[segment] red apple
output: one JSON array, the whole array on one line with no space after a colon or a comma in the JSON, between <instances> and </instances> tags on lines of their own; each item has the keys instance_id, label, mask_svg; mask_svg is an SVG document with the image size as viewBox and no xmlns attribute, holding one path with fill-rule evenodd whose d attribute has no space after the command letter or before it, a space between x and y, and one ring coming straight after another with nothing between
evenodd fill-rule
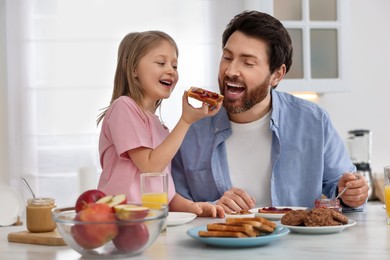
<instances>
[{"instance_id":1,"label":"red apple","mask_svg":"<svg viewBox=\"0 0 390 260\"><path fill-rule=\"evenodd\" d=\"M111 201L114 196L115 195L107 195L103 197L96 201L96 203L103 203L107 204Z\"/></svg>"},{"instance_id":2,"label":"red apple","mask_svg":"<svg viewBox=\"0 0 390 260\"><path fill-rule=\"evenodd\" d=\"M85 249L91 249L99 247L103 245L107 242L113 239L118 233L118 227L116 223L116 217L113 213L111 208L107 204L101 203L90 204L90 205L76 214L75 220L80 221L87 222L84 224L77 224L71 227L71 233L74 239L79 245ZM112 222L110 223L101 223L97 224L93 223L86 223L89 222Z\"/></svg>"},{"instance_id":3,"label":"red apple","mask_svg":"<svg viewBox=\"0 0 390 260\"><path fill-rule=\"evenodd\" d=\"M106 194L105 193L101 191L96 189L91 189L93 190L88 190L82 193L78 198L75 204L75 208L76 212L78 212L99 200L100 199L106 196Z\"/></svg>"},{"instance_id":4,"label":"red apple","mask_svg":"<svg viewBox=\"0 0 390 260\"><path fill-rule=\"evenodd\" d=\"M104 203L113 208L114 206L127 203L127 199L125 194L120 194L116 195L108 195L101 198L97 201L95 202L98 203Z\"/></svg>"},{"instance_id":5,"label":"red apple","mask_svg":"<svg viewBox=\"0 0 390 260\"><path fill-rule=\"evenodd\" d=\"M149 232L147 226L143 223L136 223L134 224L126 224L119 227L119 232L117 236L113 240L114 245L116 246L118 250L122 251L133 252L142 248L148 242L149 238Z\"/></svg>"},{"instance_id":6,"label":"red apple","mask_svg":"<svg viewBox=\"0 0 390 260\"><path fill-rule=\"evenodd\" d=\"M114 206L114 210L118 219L120 220L139 219L145 218L148 214L150 209L146 207L129 204L120 204L122 205L118 205Z\"/></svg>"}]
</instances>

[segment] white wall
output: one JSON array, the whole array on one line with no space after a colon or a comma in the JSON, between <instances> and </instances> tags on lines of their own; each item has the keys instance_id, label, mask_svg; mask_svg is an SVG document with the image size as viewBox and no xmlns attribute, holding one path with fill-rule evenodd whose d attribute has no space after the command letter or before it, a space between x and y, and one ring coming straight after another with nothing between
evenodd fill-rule
<instances>
[{"instance_id":1,"label":"white wall","mask_svg":"<svg viewBox=\"0 0 390 260\"><path fill-rule=\"evenodd\" d=\"M390 165L390 79L387 75L390 58L390 36L388 27L390 23L390 0L341 0L348 1L347 15L348 41L350 45L347 49L349 58L346 62L347 75L351 75L350 84L348 92L329 93L322 95L317 102L330 113L333 124L346 142L349 130L358 129L368 129L373 132L372 153L372 169L374 173L382 174L384 165ZM214 39L209 39L215 46L220 47L221 34L226 24L243 6L237 4L237 1L232 1L226 4L226 11L219 12L221 1L215 1L211 12L215 13L214 28ZM210 73L217 73L217 69L211 68ZM213 61L216 67L218 62Z\"/></svg>"},{"instance_id":2,"label":"white wall","mask_svg":"<svg viewBox=\"0 0 390 260\"><path fill-rule=\"evenodd\" d=\"M373 172L382 174L384 165L390 165L390 79L389 75L390 45L390 36L388 27L390 24L390 1L386 0L350 0L350 5L349 14L351 31L348 32L350 45L348 49L350 53L351 60L347 61L347 68L352 76L350 91L346 93L325 94L320 99L318 103L330 113L333 123L341 135L346 139L348 131L354 129L370 129L373 133L372 160L372 166Z\"/></svg>"},{"instance_id":3,"label":"white wall","mask_svg":"<svg viewBox=\"0 0 390 260\"><path fill-rule=\"evenodd\" d=\"M118 45L123 37L129 32L146 30L161 30L167 32L176 40L179 47L179 64L180 80L171 98L163 102L162 111L162 119L171 127L177 122L181 111L181 94L192 85L218 90L216 82L217 61L220 50L220 36L226 20L241 10L240 1L230 0L193 0L189 1L173 0L149 0L141 1L118 0L114 1L76 0L0 0L5 5L6 23L0 23L0 32L4 32L7 58L5 67L0 71L8 76L4 90L7 94L8 112L3 113L5 123L0 125L2 137L0 141L1 152L10 157L2 156L5 162L9 161L9 170L0 171L0 177L5 177L5 182L21 191L25 197L30 196L18 178L25 177L38 195L55 197L58 205L70 205L78 194L77 172L80 167L92 165L100 169L98 151L98 142L99 130L95 121L101 109L108 105L111 97ZM225 12L229 17L225 19L219 19L220 6L231 2L231 13Z\"/></svg>"},{"instance_id":4,"label":"white wall","mask_svg":"<svg viewBox=\"0 0 390 260\"><path fill-rule=\"evenodd\" d=\"M113 72L117 45L126 32L135 30L154 29L166 30L177 40L180 50L180 80L177 88L169 100L163 102L162 115L164 120L171 129L180 115L180 98L183 90L194 84L217 90L217 74L221 43L221 34L228 21L245 7L239 0L195 0L186 2L178 0L164 0L170 5L162 5L161 0L156 0L161 6L151 12L147 11L153 0L142 2L132 5L132 11L138 13L139 17L124 18L119 15L109 22L103 22L99 16L107 2L95 1L98 5L88 14L89 20L82 26L66 22L67 17L73 17L73 21L84 19L83 13L77 9L66 8L61 4L70 3L80 4L77 0L69 1L35 0L28 3L42 3L34 8L50 12L50 6L62 16L52 18L58 23L49 23L37 32L38 42L54 44L62 39L67 44L80 42L92 45L93 38L104 42L104 51L92 51L91 59L96 63L94 71L90 68L83 73L76 73L77 66L62 70L63 62L76 55L77 65L85 68L83 61L88 55L71 52L55 54L53 58L60 66L55 68L64 73L59 85L54 83L55 88L33 84L31 89L45 95L50 91L62 92L69 85L69 91L80 91L72 96L77 98L58 96L63 99L55 99L75 106L82 96L83 91L92 90L93 95L88 95L88 107L82 107L78 113L79 119L69 116L69 110L66 106L50 103L50 99L44 98L37 100L53 105L52 109L45 107L43 115L35 121L33 116L29 123L43 133L37 136L75 135L94 136L98 134L94 121L99 109L106 106L111 96ZM386 148L390 146L390 135L386 128L390 130L390 103L387 99L390 95L390 81L386 74L390 52L388 48L390 41L386 26L390 24L390 0L342 0L349 2L348 15L351 28L349 34L351 45L349 49L351 59L347 62L347 68L353 76L349 92L328 94L321 96L318 103L328 111L337 130L345 140L349 129L366 128L373 131L373 148L372 165L374 172L382 173L383 166L390 163L390 156ZM0 109L0 181L9 182L13 175L13 184L18 183L21 192L26 192L18 179L18 175L27 176L43 174L39 167L17 170L34 156L41 158L34 151L31 157L7 150L8 141L14 143L24 138L17 137L9 139L7 122L15 122L16 118L6 118L6 110ZM35 188L43 193L57 192L68 197L57 202L71 202L79 190L75 184L77 167L69 167L70 160L62 174L49 179L46 185L39 179ZM6 105L5 98L8 94L4 86L6 77L1 77L0 82L1 108ZM20 110L24 103L18 97L8 101L16 110ZM122 3L131 3L124 0L113 2L105 13L115 13L115 9ZM8 172L7 161L8 154L19 168L12 167ZM37 127L43 123L43 119L52 118L47 128ZM66 195L50 182L61 183L62 189L67 191ZM42 25L43 18L39 14L36 18L37 25ZM90 19L99 17L99 27ZM4 26L0 24L0 35L5 35ZM14 127L12 135L21 132L20 128ZM8 70L0 66L0 77ZM186 26L177 26L180 21L190 23ZM39 110L43 108L36 102L34 109ZM92 78L93 86L84 80ZM4 0L0 0L0 7L4 9ZM109 57L106 62L95 62ZM9 1L16 4L24 1ZM59 114L55 111L63 107ZM0 65L5 63L1 57ZM46 36L53 31L52 37ZM46 187L55 187L55 191ZM3 49L3 40L0 46ZM19 73L18 69L13 75ZM59 195L53 194L57 199ZM253 1L241 1L247 3ZM76 108L71 109L77 112Z\"/></svg>"}]
</instances>

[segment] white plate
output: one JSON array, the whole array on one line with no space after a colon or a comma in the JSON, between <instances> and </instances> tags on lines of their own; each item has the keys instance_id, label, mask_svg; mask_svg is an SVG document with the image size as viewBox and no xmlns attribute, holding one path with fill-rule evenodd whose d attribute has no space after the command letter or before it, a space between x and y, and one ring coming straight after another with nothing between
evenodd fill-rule
<instances>
[{"instance_id":1,"label":"white plate","mask_svg":"<svg viewBox=\"0 0 390 260\"><path fill-rule=\"evenodd\" d=\"M286 214L284 213L279 214L271 213L259 213L258 210L262 208L268 208L266 207L261 207L257 208L254 208L249 211L254 212L256 217L261 217L266 218L270 220L279 220ZM286 208L290 208L293 210L304 210L308 208L306 207L301 207L283 206L278 206L274 208L281 209Z\"/></svg>"},{"instance_id":2,"label":"white plate","mask_svg":"<svg viewBox=\"0 0 390 260\"><path fill-rule=\"evenodd\" d=\"M296 226L292 226L280 224L283 226L289 228L292 232L306 234L322 234L337 233L347 228L355 225L357 223L353 220L349 219L348 224L336 226L326 226L316 227Z\"/></svg>"},{"instance_id":3,"label":"white plate","mask_svg":"<svg viewBox=\"0 0 390 260\"><path fill-rule=\"evenodd\" d=\"M191 221L196 218L196 214L184 212L170 212L168 213L167 222L167 226L173 226L182 225L187 223Z\"/></svg>"},{"instance_id":4,"label":"white plate","mask_svg":"<svg viewBox=\"0 0 390 260\"><path fill-rule=\"evenodd\" d=\"M234 238L220 237L200 237L198 233L200 230L205 231L207 230L207 226L201 226L193 228L187 231L187 234L191 237L208 245L217 247L234 248L241 248L259 246L265 245L277 240L289 233L289 229L278 225L273 233L257 237Z\"/></svg>"},{"instance_id":5,"label":"white plate","mask_svg":"<svg viewBox=\"0 0 390 260\"><path fill-rule=\"evenodd\" d=\"M17 221L18 216L21 216L23 210L24 204L21 196L17 191L10 187L4 185L0 185L0 204L2 208L7 210L2 210L1 214L0 215L0 226L9 226L15 224Z\"/></svg>"}]
</instances>

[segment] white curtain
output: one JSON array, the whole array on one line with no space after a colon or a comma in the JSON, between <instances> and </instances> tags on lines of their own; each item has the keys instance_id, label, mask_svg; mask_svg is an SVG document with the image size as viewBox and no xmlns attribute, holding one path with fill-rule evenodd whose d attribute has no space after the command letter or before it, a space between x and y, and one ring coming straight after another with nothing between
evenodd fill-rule
<instances>
[{"instance_id":1,"label":"white curtain","mask_svg":"<svg viewBox=\"0 0 390 260\"><path fill-rule=\"evenodd\" d=\"M162 117L169 127L173 126L180 115L181 107L181 96L184 90L195 85L217 90L216 75L218 52L220 48L220 33L216 34L216 25L210 25L211 1L150 0L145 1L109 0L1 0L5 9L6 24L1 25L6 36L6 69L2 71L7 75L6 85L7 105L5 115L6 127L2 127L8 135L3 141L7 147L7 178L11 184L19 189L25 198L30 197L18 178L25 177L38 195L54 197L60 206L72 205L79 192L77 172L80 167L93 165L100 172L98 152L98 143L99 129L96 125L96 119L100 109L106 107L110 100L119 42L128 32L155 29L165 31L174 37L180 48L179 63L180 81L170 99L163 102Z\"/></svg>"}]
</instances>

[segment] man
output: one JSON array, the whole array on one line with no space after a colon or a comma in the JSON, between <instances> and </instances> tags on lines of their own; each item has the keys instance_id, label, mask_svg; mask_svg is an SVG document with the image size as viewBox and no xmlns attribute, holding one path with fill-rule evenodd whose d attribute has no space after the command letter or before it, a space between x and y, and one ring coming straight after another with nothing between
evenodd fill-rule
<instances>
[{"instance_id":1,"label":"man","mask_svg":"<svg viewBox=\"0 0 390 260\"><path fill-rule=\"evenodd\" d=\"M227 213L260 206L299 206L314 207L314 201L324 194L329 198L333 198L346 187L350 187L341 197L343 206L360 209L366 201L368 194L368 187L363 176L357 177L353 174L356 169L349 157L342 140L331 123L328 114L315 104L275 90L278 84L289 70L292 63L292 46L289 34L280 22L270 15L254 11L245 11L231 20L223 34L223 53L221 58L218 78L220 90L225 97L222 108L216 116L203 119L192 125L179 151L172 162L172 172L177 190L182 196L197 201L213 201L224 208Z\"/></svg>"}]
</instances>

